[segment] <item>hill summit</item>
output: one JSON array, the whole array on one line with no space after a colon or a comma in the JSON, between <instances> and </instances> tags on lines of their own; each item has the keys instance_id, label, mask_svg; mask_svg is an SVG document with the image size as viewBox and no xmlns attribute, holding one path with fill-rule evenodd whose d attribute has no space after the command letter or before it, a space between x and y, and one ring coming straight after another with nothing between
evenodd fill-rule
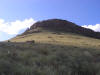
<instances>
[{"instance_id":1,"label":"hill summit","mask_svg":"<svg viewBox=\"0 0 100 75\"><path fill-rule=\"evenodd\" d=\"M49 20L39 21L37 22L30 27L30 29L28 29L22 34L26 35L24 34L29 34L37 32L42 32L44 30L54 31L55 33L55 31L58 32L63 32L76 33L77 34L86 36L95 38L100 39L100 33L98 32L94 32L94 31L90 29L84 28L76 24L65 20L57 19L47 19Z\"/></svg>"}]
</instances>

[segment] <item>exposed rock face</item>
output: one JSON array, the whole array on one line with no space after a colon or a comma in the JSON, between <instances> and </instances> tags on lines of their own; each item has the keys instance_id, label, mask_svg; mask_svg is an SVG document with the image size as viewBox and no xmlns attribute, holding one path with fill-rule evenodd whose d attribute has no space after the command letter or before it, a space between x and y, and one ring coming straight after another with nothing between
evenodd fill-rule
<instances>
[{"instance_id":1,"label":"exposed rock face","mask_svg":"<svg viewBox=\"0 0 100 75\"><path fill-rule=\"evenodd\" d=\"M45 30L49 30L63 32L67 32L74 33L86 36L100 39L100 33L98 32L94 32L93 30L81 27L81 26L76 25L76 24L65 20L55 19L48 19L50 20L46 20L38 22L32 25L31 28L26 30L23 34L28 34L32 33L37 32L37 33L43 31L38 29L39 28L41 28Z\"/></svg>"}]
</instances>

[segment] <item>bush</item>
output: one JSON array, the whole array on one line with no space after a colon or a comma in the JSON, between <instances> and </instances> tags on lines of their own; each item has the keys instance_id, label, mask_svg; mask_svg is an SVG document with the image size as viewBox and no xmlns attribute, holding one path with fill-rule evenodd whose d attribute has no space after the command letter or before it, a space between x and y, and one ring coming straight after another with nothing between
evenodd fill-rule
<instances>
[{"instance_id":1,"label":"bush","mask_svg":"<svg viewBox=\"0 0 100 75\"><path fill-rule=\"evenodd\" d=\"M14 72L14 68L13 64L6 60L2 59L0 61L0 75L3 75L1 74L5 75L9 75L13 73Z\"/></svg>"},{"instance_id":2,"label":"bush","mask_svg":"<svg viewBox=\"0 0 100 75\"><path fill-rule=\"evenodd\" d=\"M27 43L31 43L31 44L36 42L34 41L36 40L31 40L33 41L26 41Z\"/></svg>"},{"instance_id":3,"label":"bush","mask_svg":"<svg viewBox=\"0 0 100 75\"><path fill-rule=\"evenodd\" d=\"M10 40L7 41L10 42Z\"/></svg>"}]
</instances>

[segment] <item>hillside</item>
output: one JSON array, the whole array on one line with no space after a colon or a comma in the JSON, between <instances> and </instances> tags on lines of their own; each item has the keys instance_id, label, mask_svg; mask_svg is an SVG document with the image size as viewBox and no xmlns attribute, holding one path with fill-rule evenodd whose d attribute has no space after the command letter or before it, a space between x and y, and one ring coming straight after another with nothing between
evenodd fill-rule
<instances>
[{"instance_id":1,"label":"hillside","mask_svg":"<svg viewBox=\"0 0 100 75\"><path fill-rule=\"evenodd\" d=\"M81 27L82 26L76 25L76 24L65 20L57 19L50 19L48 20L40 21L34 24L29 28L31 29L27 29L23 34L30 34L36 32L40 32L44 30L54 31L59 32L67 32L74 33L86 36L100 39L100 33L98 32L94 32L93 30Z\"/></svg>"},{"instance_id":2,"label":"hillside","mask_svg":"<svg viewBox=\"0 0 100 75\"><path fill-rule=\"evenodd\" d=\"M5 42L1 42L0 45L0 74L3 75L45 75L100 75L100 43L99 36L96 36L100 34L100 33L97 33L89 29L83 28L71 22L63 20L53 19L49 19L51 20L47 20L35 23L31 28L27 30L22 34Z\"/></svg>"}]
</instances>

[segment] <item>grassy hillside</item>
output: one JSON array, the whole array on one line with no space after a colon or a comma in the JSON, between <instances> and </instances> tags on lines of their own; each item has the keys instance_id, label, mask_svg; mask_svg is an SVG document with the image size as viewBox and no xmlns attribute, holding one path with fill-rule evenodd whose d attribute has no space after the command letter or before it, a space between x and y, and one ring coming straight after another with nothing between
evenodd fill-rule
<instances>
[{"instance_id":1,"label":"grassy hillside","mask_svg":"<svg viewBox=\"0 0 100 75\"><path fill-rule=\"evenodd\" d=\"M34 33L25 35L21 35L11 39L9 42L4 42L0 43L0 74L3 75L100 75L100 40L98 39L91 38L71 33L55 32L45 31L45 30L43 31L38 33ZM31 42L34 40L36 42Z\"/></svg>"},{"instance_id":2,"label":"grassy hillside","mask_svg":"<svg viewBox=\"0 0 100 75\"><path fill-rule=\"evenodd\" d=\"M98 31L97 33L89 29L83 28L73 23L63 20L53 19L55 20L49 20L35 23L31 28L27 30L22 34L18 36L7 41L3 42L0 43L0 75L100 75L100 38L99 34L100 34ZM99 39L94 39L97 38Z\"/></svg>"}]
</instances>

